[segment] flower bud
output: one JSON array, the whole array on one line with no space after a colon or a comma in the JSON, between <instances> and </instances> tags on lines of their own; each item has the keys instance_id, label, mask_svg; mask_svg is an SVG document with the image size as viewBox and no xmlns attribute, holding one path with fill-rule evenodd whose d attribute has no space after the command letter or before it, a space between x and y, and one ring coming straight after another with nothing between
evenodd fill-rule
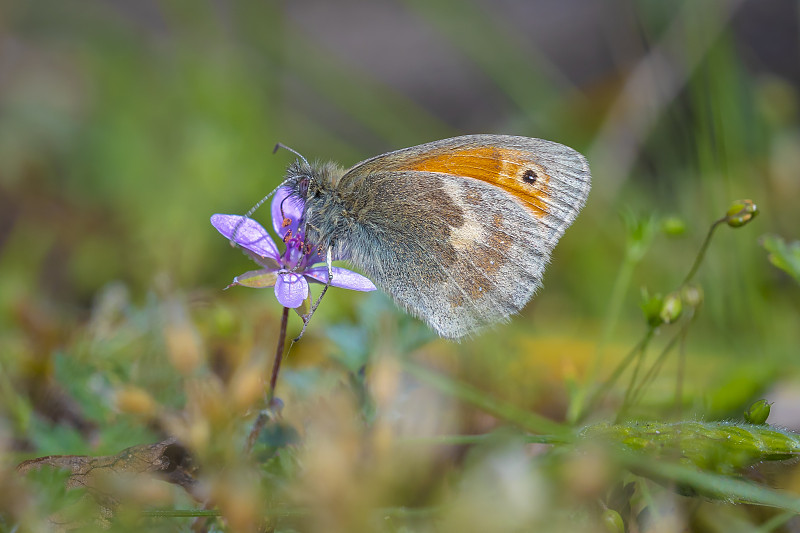
<instances>
[{"instance_id":1,"label":"flower bud","mask_svg":"<svg viewBox=\"0 0 800 533\"><path fill-rule=\"evenodd\" d=\"M681 297L684 303L691 308L695 308L702 304L703 300L703 292L701 287L696 285L688 285L683 287L681 293Z\"/></svg>"},{"instance_id":2,"label":"flower bud","mask_svg":"<svg viewBox=\"0 0 800 533\"><path fill-rule=\"evenodd\" d=\"M726 223L731 227L737 228L742 226L751 221L754 217L758 215L758 209L756 205L752 200L746 199L742 200L739 200L733 203L726 212Z\"/></svg>"},{"instance_id":3,"label":"flower bud","mask_svg":"<svg viewBox=\"0 0 800 533\"><path fill-rule=\"evenodd\" d=\"M682 305L680 296L676 293L670 293L663 301L659 315L663 323L670 324L679 318L682 312Z\"/></svg>"},{"instance_id":4,"label":"flower bud","mask_svg":"<svg viewBox=\"0 0 800 533\"><path fill-rule=\"evenodd\" d=\"M671 216L663 219L661 222L661 228L664 233L669 236L679 236L685 234L686 230L686 224L684 220L676 216Z\"/></svg>"},{"instance_id":5,"label":"flower bud","mask_svg":"<svg viewBox=\"0 0 800 533\"><path fill-rule=\"evenodd\" d=\"M660 294L650 295L646 288L643 287L641 297L640 306L649 325L654 328L662 324L664 321L661 315L661 312L664 306L664 299Z\"/></svg>"},{"instance_id":6,"label":"flower bud","mask_svg":"<svg viewBox=\"0 0 800 533\"><path fill-rule=\"evenodd\" d=\"M625 533L625 528L623 520L620 514L616 511L612 509L605 509L601 518L604 530L610 533Z\"/></svg>"},{"instance_id":7,"label":"flower bud","mask_svg":"<svg viewBox=\"0 0 800 533\"><path fill-rule=\"evenodd\" d=\"M753 403L743 414L745 421L752 424L761 425L765 425L771 409L771 404L762 399Z\"/></svg>"}]
</instances>

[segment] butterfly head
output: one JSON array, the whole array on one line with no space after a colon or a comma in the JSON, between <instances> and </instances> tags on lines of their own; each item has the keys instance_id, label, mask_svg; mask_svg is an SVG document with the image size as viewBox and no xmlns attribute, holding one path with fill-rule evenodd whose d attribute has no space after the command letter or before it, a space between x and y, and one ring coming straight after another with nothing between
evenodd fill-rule
<instances>
[{"instance_id":1,"label":"butterfly head","mask_svg":"<svg viewBox=\"0 0 800 533\"><path fill-rule=\"evenodd\" d=\"M291 189L292 195L297 197L304 201L308 198L317 194L319 189L314 170L308 162L297 160L288 167L286 179L284 183Z\"/></svg>"},{"instance_id":2,"label":"butterfly head","mask_svg":"<svg viewBox=\"0 0 800 533\"><path fill-rule=\"evenodd\" d=\"M316 200L329 198L329 193L334 192L340 179L344 175L344 170L334 163L330 162L322 164L310 164L305 161L297 160L289 166L284 184L291 188L293 195L308 203Z\"/></svg>"}]
</instances>

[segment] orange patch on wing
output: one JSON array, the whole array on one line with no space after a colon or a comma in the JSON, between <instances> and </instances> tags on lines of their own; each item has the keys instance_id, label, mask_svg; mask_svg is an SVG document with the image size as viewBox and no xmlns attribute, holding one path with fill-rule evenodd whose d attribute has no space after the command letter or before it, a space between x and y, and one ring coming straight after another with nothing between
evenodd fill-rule
<instances>
[{"instance_id":1,"label":"orange patch on wing","mask_svg":"<svg viewBox=\"0 0 800 533\"><path fill-rule=\"evenodd\" d=\"M532 210L534 215L540 218L549 212L548 202L549 198L548 184L550 177L541 166L530 161L530 155L523 151L486 146L475 148L468 148L444 151L420 158L407 167L410 170L442 173L452 175L474 178L499 187L516 197Z\"/></svg>"}]
</instances>

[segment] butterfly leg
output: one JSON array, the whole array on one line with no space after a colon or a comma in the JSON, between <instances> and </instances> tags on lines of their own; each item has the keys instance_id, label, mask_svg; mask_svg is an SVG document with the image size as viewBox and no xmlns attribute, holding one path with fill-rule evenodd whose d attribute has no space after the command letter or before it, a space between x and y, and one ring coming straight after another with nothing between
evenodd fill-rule
<instances>
[{"instance_id":1,"label":"butterfly leg","mask_svg":"<svg viewBox=\"0 0 800 533\"><path fill-rule=\"evenodd\" d=\"M293 339L292 344L293 344L301 339L311 318L317 309L322 299L332 282L333 275L332 268L332 246L329 246L326 254L326 261L328 274L328 278L326 283L322 289L320 294L307 315L303 319L303 327L299 335Z\"/></svg>"}]
</instances>

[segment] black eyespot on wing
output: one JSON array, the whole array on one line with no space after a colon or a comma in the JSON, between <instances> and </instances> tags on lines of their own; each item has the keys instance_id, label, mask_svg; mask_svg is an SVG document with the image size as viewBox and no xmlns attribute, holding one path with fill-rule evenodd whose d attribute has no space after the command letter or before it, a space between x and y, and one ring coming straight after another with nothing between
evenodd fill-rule
<instances>
[{"instance_id":1,"label":"black eyespot on wing","mask_svg":"<svg viewBox=\"0 0 800 533\"><path fill-rule=\"evenodd\" d=\"M527 169L522 176L522 181L527 184L531 185L535 183L538 177L536 172L531 169Z\"/></svg>"}]
</instances>

